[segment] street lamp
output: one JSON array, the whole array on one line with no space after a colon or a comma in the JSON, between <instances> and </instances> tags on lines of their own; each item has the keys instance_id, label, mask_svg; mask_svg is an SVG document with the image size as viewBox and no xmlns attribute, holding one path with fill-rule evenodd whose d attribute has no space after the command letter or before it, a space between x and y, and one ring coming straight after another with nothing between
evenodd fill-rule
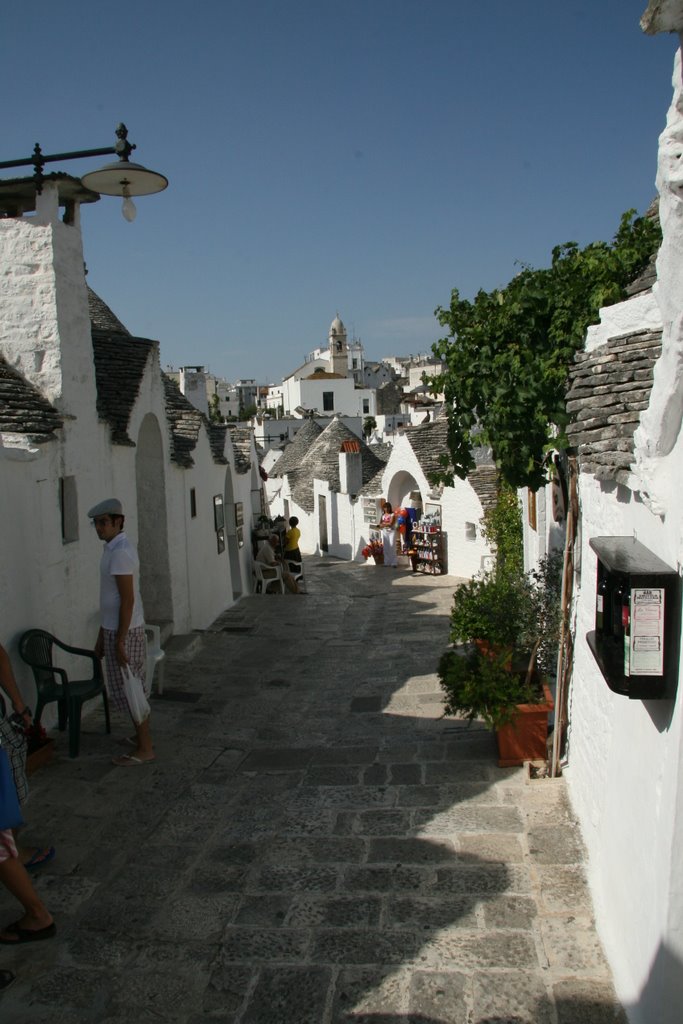
<instances>
[{"instance_id":1,"label":"street lamp","mask_svg":"<svg viewBox=\"0 0 683 1024\"><path fill-rule=\"evenodd\" d=\"M37 193L41 194L44 179L43 172L44 165L49 162L77 159L113 154L119 156L117 160L83 176L81 180L84 187L101 194L123 197L122 214L130 222L136 217L136 209L131 197L159 192L168 187L168 178L128 159L136 146L128 141L126 125L120 123L116 130L117 142L112 147L47 155L42 153L40 146L36 143L32 156L18 160L0 162L0 169L34 165L34 180Z\"/></svg>"}]
</instances>

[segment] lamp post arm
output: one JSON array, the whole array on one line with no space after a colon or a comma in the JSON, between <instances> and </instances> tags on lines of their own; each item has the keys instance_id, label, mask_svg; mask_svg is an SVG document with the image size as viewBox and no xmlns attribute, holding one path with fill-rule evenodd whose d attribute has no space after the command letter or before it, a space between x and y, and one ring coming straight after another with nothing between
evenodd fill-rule
<instances>
[{"instance_id":1,"label":"lamp post arm","mask_svg":"<svg viewBox=\"0 0 683 1024\"><path fill-rule=\"evenodd\" d=\"M30 165L41 166L49 162L54 162L58 160L66 160L111 154L116 152L115 148L110 146L105 148L46 155L42 153L39 144L36 144L33 154L30 157L12 161L4 161L0 162L0 169L4 169Z\"/></svg>"},{"instance_id":2,"label":"lamp post arm","mask_svg":"<svg viewBox=\"0 0 683 1024\"><path fill-rule=\"evenodd\" d=\"M64 160L78 159L113 154L118 155L121 160L127 161L131 153L137 146L128 142L126 125L120 123L116 129L117 141L114 146L80 151L46 155L42 153L40 145L36 142L33 153L30 157L17 160L0 162L0 169L5 169L31 165L34 167L34 177L38 192L42 192L43 176L43 168L46 163Z\"/></svg>"}]
</instances>

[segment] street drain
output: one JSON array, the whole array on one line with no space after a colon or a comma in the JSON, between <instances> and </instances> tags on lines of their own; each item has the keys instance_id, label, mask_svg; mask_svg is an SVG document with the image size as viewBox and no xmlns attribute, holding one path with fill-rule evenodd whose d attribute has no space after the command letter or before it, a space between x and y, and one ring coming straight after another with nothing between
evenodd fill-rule
<instances>
[{"instance_id":1,"label":"street drain","mask_svg":"<svg viewBox=\"0 0 683 1024\"><path fill-rule=\"evenodd\" d=\"M286 688L290 686L289 682L283 679L274 679L272 680L268 680L265 684L266 686L274 688Z\"/></svg>"},{"instance_id":2,"label":"street drain","mask_svg":"<svg viewBox=\"0 0 683 1024\"><path fill-rule=\"evenodd\" d=\"M228 626L223 626L221 631L228 633L251 633L255 630L253 625L226 625Z\"/></svg>"}]
</instances>

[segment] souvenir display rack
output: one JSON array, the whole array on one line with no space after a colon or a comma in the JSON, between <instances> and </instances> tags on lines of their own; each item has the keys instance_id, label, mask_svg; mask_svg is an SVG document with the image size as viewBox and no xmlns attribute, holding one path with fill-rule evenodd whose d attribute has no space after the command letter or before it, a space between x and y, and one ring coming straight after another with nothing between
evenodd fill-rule
<instances>
[{"instance_id":1,"label":"souvenir display rack","mask_svg":"<svg viewBox=\"0 0 683 1024\"><path fill-rule=\"evenodd\" d=\"M442 532L440 526L440 517L426 515L412 528L412 549L415 553L411 559L414 571L420 571L433 574L441 574L445 572Z\"/></svg>"}]
</instances>

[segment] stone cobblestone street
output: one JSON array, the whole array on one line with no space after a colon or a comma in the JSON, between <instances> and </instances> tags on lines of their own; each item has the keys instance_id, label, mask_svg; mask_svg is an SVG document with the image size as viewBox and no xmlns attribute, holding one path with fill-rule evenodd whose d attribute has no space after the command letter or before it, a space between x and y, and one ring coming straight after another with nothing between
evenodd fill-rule
<instances>
[{"instance_id":1,"label":"stone cobblestone street","mask_svg":"<svg viewBox=\"0 0 683 1024\"><path fill-rule=\"evenodd\" d=\"M0 950L0 966L16 971L17 981L0 1000L1 1024L146 1024L150 1022L257 1024L594 1024L624 1022L596 933L584 874L583 849L561 780L528 781L524 769L498 769L493 738L483 728L443 719L435 668L447 641L454 580L312 557L306 560L307 596L248 596L204 632L172 641L166 658L166 692L152 701L157 762L128 771L110 765L126 723L115 719L113 737L105 736L100 710L86 718L80 758L71 761L61 734L56 759L33 777L24 841L57 846L57 858L34 877L58 924L57 940ZM3 924L20 915L4 891L0 895Z\"/></svg>"}]
</instances>

